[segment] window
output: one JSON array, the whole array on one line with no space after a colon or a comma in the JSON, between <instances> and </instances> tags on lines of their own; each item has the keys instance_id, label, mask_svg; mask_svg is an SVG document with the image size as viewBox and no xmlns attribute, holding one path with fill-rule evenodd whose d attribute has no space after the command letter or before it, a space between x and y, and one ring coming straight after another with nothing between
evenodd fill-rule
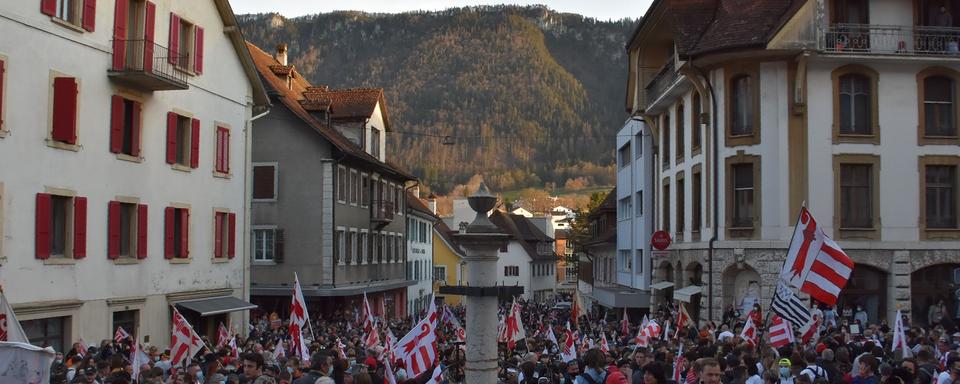
<instances>
[{"instance_id":1,"label":"window","mask_svg":"<svg viewBox=\"0 0 960 384\"><path fill-rule=\"evenodd\" d=\"M253 262L270 262L274 261L275 249L275 229L253 229Z\"/></svg>"},{"instance_id":2,"label":"window","mask_svg":"<svg viewBox=\"0 0 960 384\"><path fill-rule=\"evenodd\" d=\"M64 347L68 345L68 334L66 333L69 328L71 317L65 316L32 320L24 320L20 321L22 327L30 343L39 347L50 347L57 351L65 351Z\"/></svg>"},{"instance_id":3,"label":"window","mask_svg":"<svg viewBox=\"0 0 960 384\"><path fill-rule=\"evenodd\" d=\"M632 271L632 255L630 250L618 250L618 270L621 271L628 272Z\"/></svg>"},{"instance_id":4,"label":"window","mask_svg":"<svg viewBox=\"0 0 960 384\"><path fill-rule=\"evenodd\" d=\"M439 266L434 266L434 280L442 281L446 281L447 279L446 270L446 266L442 265L437 265Z\"/></svg>"},{"instance_id":5,"label":"window","mask_svg":"<svg viewBox=\"0 0 960 384\"><path fill-rule=\"evenodd\" d=\"M166 259L185 259L189 257L189 209L176 207L167 207L165 210L165 238L164 253Z\"/></svg>"},{"instance_id":6,"label":"window","mask_svg":"<svg viewBox=\"0 0 960 384\"><path fill-rule=\"evenodd\" d=\"M386 235L384 238L386 246L385 245L386 251L386 262L388 263L392 262L393 258L394 248L394 235Z\"/></svg>"},{"instance_id":7,"label":"window","mask_svg":"<svg viewBox=\"0 0 960 384\"><path fill-rule=\"evenodd\" d=\"M86 231L87 201L85 197L59 195L44 193L38 193L36 197L36 258L44 260L51 258L65 259L80 259L86 256Z\"/></svg>"},{"instance_id":8,"label":"window","mask_svg":"<svg viewBox=\"0 0 960 384\"><path fill-rule=\"evenodd\" d=\"M370 252L369 247L369 232L363 231L359 233L358 241L355 242L356 246L356 252L357 264L371 263L369 257Z\"/></svg>"},{"instance_id":9,"label":"window","mask_svg":"<svg viewBox=\"0 0 960 384\"><path fill-rule=\"evenodd\" d=\"M228 174L230 171L230 131L228 127L218 125L216 128L216 146L215 171L222 174Z\"/></svg>"},{"instance_id":10,"label":"window","mask_svg":"<svg viewBox=\"0 0 960 384\"><path fill-rule=\"evenodd\" d=\"M343 266L346 262L345 258L347 249L346 247L345 228L340 227L335 231L334 246L334 253L335 263Z\"/></svg>"},{"instance_id":11,"label":"window","mask_svg":"<svg viewBox=\"0 0 960 384\"><path fill-rule=\"evenodd\" d=\"M96 0L41 0L41 13L52 17L59 21L78 27L82 27L84 30L92 32L95 28Z\"/></svg>"},{"instance_id":12,"label":"window","mask_svg":"<svg viewBox=\"0 0 960 384\"><path fill-rule=\"evenodd\" d=\"M638 159L642 157L643 151L643 134L641 130L634 135L635 157Z\"/></svg>"},{"instance_id":13,"label":"window","mask_svg":"<svg viewBox=\"0 0 960 384\"><path fill-rule=\"evenodd\" d=\"M840 164L840 178L841 228L870 228L873 224L873 217L871 201L871 166L863 164Z\"/></svg>"},{"instance_id":14,"label":"window","mask_svg":"<svg viewBox=\"0 0 960 384\"><path fill-rule=\"evenodd\" d=\"M643 207L644 203L643 196L643 191L637 191L635 197L635 204L634 202L635 210L635 216L640 218L643 214Z\"/></svg>"},{"instance_id":15,"label":"window","mask_svg":"<svg viewBox=\"0 0 960 384\"><path fill-rule=\"evenodd\" d=\"M200 123L198 119L195 119L172 112L168 113L166 160L168 164L184 167L197 168L199 165L199 144Z\"/></svg>"},{"instance_id":16,"label":"window","mask_svg":"<svg viewBox=\"0 0 960 384\"><path fill-rule=\"evenodd\" d=\"M960 156L921 156L920 161L920 177L922 181L920 193L920 221L921 225L920 236L921 240L960 240L960 222L958 222L958 209L957 204L960 197L960 186L958 182L960 167Z\"/></svg>"},{"instance_id":17,"label":"window","mask_svg":"<svg viewBox=\"0 0 960 384\"><path fill-rule=\"evenodd\" d=\"M834 143L847 142L879 144L879 133L877 99L877 85L878 74L873 69L860 65L850 64L837 69L832 72L834 91Z\"/></svg>"},{"instance_id":18,"label":"window","mask_svg":"<svg viewBox=\"0 0 960 384\"><path fill-rule=\"evenodd\" d=\"M116 6L114 10L113 47L112 69L117 70L131 69L152 72L155 64L154 59L155 48L151 43L155 42L156 6L153 2L135 0L125 1L115 1Z\"/></svg>"},{"instance_id":19,"label":"window","mask_svg":"<svg viewBox=\"0 0 960 384\"><path fill-rule=\"evenodd\" d=\"M369 206L370 198L370 190L369 175L366 173L361 173L361 180L360 193L361 197L360 202L361 207L365 208Z\"/></svg>"},{"instance_id":20,"label":"window","mask_svg":"<svg viewBox=\"0 0 960 384\"><path fill-rule=\"evenodd\" d=\"M375 127L371 127L371 148L370 153L375 157L379 159L381 157L380 146L380 131Z\"/></svg>"},{"instance_id":21,"label":"window","mask_svg":"<svg viewBox=\"0 0 960 384\"><path fill-rule=\"evenodd\" d=\"M77 144L78 134L77 130L78 108L78 93L79 89L77 80L72 77L55 77L53 80L53 102L50 137L55 142L63 143L73 145Z\"/></svg>"},{"instance_id":22,"label":"window","mask_svg":"<svg viewBox=\"0 0 960 384\"><path fill-rule=\"evenodd\" d=\"M692 154L696 154L701 147L702 135L702 123L701 118L702 110L700 93L694 91L691 97L691 132L692 130L691 140Z\"/></svg>"},{"instance_id":23,"label":"window","mask_svg":"<svg viewBox=\"0 0 960 384\"><path fill-rule=\"evenodd\" d=\"M107 255L109 259L132 258L144 259L147 255L147 206L134 203L129 203L111 200L108 204L108 236Z\"/></svg>"},{"instance_id":24,"label":"window","mask_svg":"<svg viewBox=\"0 0 960 384\"><path fill-rule=\"evenodd\" d=\"M401 184L395 187L395 202L394 206L396 214L403 214L403 208L405 200L403 190L404 192L404 188Z\"/></svg>"},{"instance_id":25,"label":"window","mask_svg":"<svg viewBox=\"0 0 960 384\"><path fill-rule=\"evenodd\" d=\"M856 24L869 24L869 9L867 0L835 0L833 3L832 23Z\"/></svg>"},{"instance_id":26,"label":"window","mask_svg":"<svg viewBox=\"0 0 960 384\"><path fill-rule=\"evenodd\" d=\"M676 197L675 201L676 207L676 236L677 240L682 240L685 229L685 182L683 173L678 173L676 176L676 186L675 191Z\"/></svg>"},{"instance_id":27,"label":"window","mask_svg":"<svg viewBox=\"0 0 960 384\"><path fill-rule=\"evenodd\" d=\"M504 276L519 276L519 266L505 266L504 269Z\"/></svg>"},{"instance_id":28,"label":"window","mask_svg":"<svg viewBox=\"0 0 960 384\"><path fill-rule=\"evenodd\" d=\"M380 251L380 241L378 233L371 233L369 236L370 247L367 249L369 252L367 256L367 262L371 264L378 259L378 255ZM367 247L366 241L364 245L366 249Z\"/></svg>"},{"instance_id":29,"label":"window","mask_svg":"<svg viewBox=\"0 0 960 384\"><path fill-rule=\"evenodd\" d=\"M277 169L277 164L254 163L253 168L253 200L277 200L277 184L278 180Z\"/></svg>"},{"instance_id":30,"label":"window","mask_svg":"<svg viewBox=\"0 0 960 384\"><path fill-rule=\"evenodd\" d=\"M350 205L357 205L359 199L360 187L359 189L360 184L357 170L350 170Z\"/></svg>"},{"instance_id":31,"label":"window","mask_svg":"<svg viewBox=\"0 0 960 384\"><path fill-rule=\"evenodd\" d=\"M396 241L396 248L397 252L395 260L395 262L400 262L404 257L405 253L405 249L403 239L403 235L397 235L399 236L395 239Z\"/></svg>"},{"instance_id":32,"label":"window","mask_svg":"<svg viewBox=\"0 0 960 384\"><path fill-rule=\"evenodd\" d=\"M920 72L917 76L919 89L917 93L923 96L920 102L920 121L919 140L921 145L928 144L960 144L960 138L957 133L958 111L957 104L958 80L960 80L960 73L951 69L940 67L933 67Z\"/></svg>"},{"instance_id":33,"label":"window","mask_svg":"<svg viewBox=\"0 0 960 384\"><path fill-rule=\"evenodd\" d=\"M346 168L338 165L337 181L338 185L337 192L337 198L338 202L342 203L346 203L347 199L348 183L348 173Z\"/></svg>"},{"instance_id":34,"label":"window","mask_svg":"<svg viewBox=\"0 0 960 384\"><path fill-rule=\"evenodd\" d=\"M692 182L692 189L691 193L692 197L692 214L691 231L695 234L699 232L702 226L702 174L699 170L695 168L693 173ZM692 241L698 241L700 238L693 238Z\"/></svg>"},{"instance_id":35,"label":"window","mask_svg":"<svg viewBox=\"0 0 960 384\"><path fill-rule=\"evenodd\" d=\"M748 228L753 227L754 211L754 182L753 178L754 172L752 164L736 164L731 167L733 185L732 194L733 200L732 221L732 226L738 228Z\"/></svg>"},{"instance_id":36,"label":"window","mask_svg":"<svg viewBox=\"0 0 960 384\"><path fill-rule=\"evenodd\" d=\"M170 63L175 65L179 69L196 74L203 73L203 62L204 32L203 28L195 25L175 14L170 13L170 32L169 39Z\"/></svg>"},{"instance_id":37,"label":"window","mask_svg":"<svg viewBox=\"0 0 960 384\"><path fill-rule=\"evenodd\" d=\"M661 157L664 170L670 165L670 119L669 114L664 114L661 134L663 143L661 149Z\"/></svg>"},{"instance_id":38,"label":"window","mask_svg":"<svg viewBox=\"0 0 960 384\"><path fill-rule=\"evenodd\" d=\"M218 259L223 258L233 258L235 254L236 214L224 211L214 211L214 248L213 257Z\"/></svg>"},{"instance_id":39,"label":"window","mask_svg":"<svg viewBox=\"0 0 960 384\"><path fill-rule=\"evenodd\" d=\"M113 325L111 329L115 330L119 327L121 327L132 336L135 341L138 339L137 334L138 329L139 311L137 310L126 310L122 311L117 311L112 313L112 323Z\"/></svg>"},{"instance_id":40,"label":"window","mask_svg":"<svg viewBox=\"0 0 960 384\"><path fill-rule=\"evenodd\" d=\"M142 105L140 102L128 99L118 95L112 96L111 113L110 140L110 152L139 158L141 146L140 142L142 121L141 119Z\"/></svg>"},{"instance_id":41,"label":"window","mask_svg":"<svg viewBox=\"0 0 960 384\"><path fill-rule=\"evenodd\" d=\"M678 163L682 162L685 155L685 111L684 104L681 102L676 108L676 157Z\"/></svg>"},{"instance_id":42,"label":"window","mask_svg":"<svg viewBox=\"0 0 960 384\"><path fill-rule=\"evenodd\" d=\"M637 264L635 272L639 274L643 272L643 264L644 266L643 257L643 249L636 249L636 258L640 263L641 264Z\"/></svg>"},{"instance_id":43,"label":"window","mask_svg":"<svg viewBox=\"0 0 960 384\"><path fill-rule=\"evenodd\" d=\"M628 142L618 149L618 154L619 166L621 169L625 167L630 165L632 157L631 148L631 144L628 140Z\"/></svg>"},{"instance_id":44,"label":"window","mask_svg":"<svg viewBox=\"0 0 960 384\"><path fill-rule=\"evenodd\" d=\"M375 241L377 241L377 249L376 260L379 265L384 262L384 255L386 251L387 241L387 235L382 233L375 235Z\"/></svg>"},{"instance_id":45,"label":"window","mask_svg":"<svg viewBox=\"0 0 960 384\"><path fill-rule=\"evenodd\" d=\"M669 178L663 180L661 199L662 199L662 210L661 214L662 226L662 230L669 232L671 227L670 224L670 193Z\"/></svg>"},{"instance_id":46,"label":"window","mask_svg":"<svg viewBox=\"0 0 960 384\"><path fill-rule=\"evenodd\" d=\"M618 219L622 220L630 218L630 213L633 212L632 200L630 196L624 198L619 200L618 209Z\"/></svg>"},{"instance_id":47,"label":"window","mask_svg":"<svg viewBox=\"0 0 960 384\"><path fill-rule=\"evenodd\" d=\"M753 100L755 91L755 87L753 77L749 75L741 75L734 77L731 81L731 109L732 115L731 136L744 136L753 134L754 130L754 114L756 113Z\"/></svg>"},{"instance_id":48,"label":"window","mask_svg":"<svg viewBox=\"0 0 960 384\"><path fill-rule=\"evenodd\" d=\"M350 230L347 234L344 257L345 259L345 264L349 265L354 263L361 264L360 253L360 248L359 244L357 240L357 234L355 230ZM354 255L357 255L355 260Z\"/></svg>"}]
</instances>

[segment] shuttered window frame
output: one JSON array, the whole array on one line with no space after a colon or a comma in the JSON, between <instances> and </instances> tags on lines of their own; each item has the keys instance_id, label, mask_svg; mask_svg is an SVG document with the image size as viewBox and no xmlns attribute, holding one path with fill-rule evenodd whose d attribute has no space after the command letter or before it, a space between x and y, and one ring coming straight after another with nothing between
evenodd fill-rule
<instances>
[{"instance_id":1,"label":"shuttered window frame","mask_svg":"<svg viewBox=\"0 0 960 384\"><path fill-rule=\"evenodd\" d=\"M70 12L75 15L69 18L73 20L64 19L62 14L58 14L57 5L57 0L40 0L40 12L45 15L49 16L53 22L57 24L78 32L95 32L96 12L97 0L76 0L72 3Z\"/></svg>"},{"instance_id":2,"label":"shuttered window frame","mask_svg":"<svg viewBox=\"0 0 960 384\"><path fill-rule=\"evenodd\" d=\"M195 218L190 204L173 202L165 206L161 213L165 216L161 219L163 224L162 232L163 236L163 242L162 246L164 259L173 264L189 264L193 259L193 255L191 251L192 225L198 219ZM176 243L177 235L174 231L177 227L176 223L170 220L171 216L176 220L181 220L181 227L180 242ZM186 250L186 257L175 257L174 247L179 247ZM186 219L175 213L176 209L186 213Z\"/></svg>"},{"instance_id":3,"label":"shuttered window frame","mask_svg":"<svg viewBox=\"0 0 960 384\"><path fill-rule=\"evenodd\" d=\"M213 211L211 226L212 230L213 247L211 254L214 262L227 262L236 256L237 229L237 217L236 213L227 208L215 207Z\"/></svg>"},{"instance_id":4,"label":"shuttered window frame","mask_svg":"<svg viewBox=\"0 0 960 384\"><path fill-rule=\"evenodd\" d=\"M272 197L267 198L263 197L255 197L257 196L256 192L258 189L257 185L258 181L256 174L252 174L254 186L253 187L254 191L252 201L257 202L273 202L277 201L278 196L279 166L277 162L254 162L252 165L252 173L256 170L257 167L273 167L272 190Z\"/></svg>"},{"instance_id":5,"label":"shuttered window frame","mask_svg":"<svg viewBox=\"0 0 960 384\"><path fill-rule=\"evenodd\" d=\"M51 70L49 73L48 94L48 115L46 143L48 147L78 152L82 147L79 132L81 103L82 79L65 73ZM77 93L72 98L66 97L63 93L58 93L57 78L73 78ZM64 123L71 125L68 129L72 132L72 137L66 140L58 140L54 138L63 133L54 134L55 125L59 127ZM57 100L62 95L65 99ZM61 88L58 92L65 92Z\"/></svg>"},{"instance_id":6,"label":"shuttered window frame","mask_svg":"<svg viewBox=\"0 0 960 384\"><path fill-rule=\"evenodd\" d=\"M190 172L194 169L199 168L200 160L200 137L201 123L199 118L192 113L176 108L174 108L165 114L164 123L164 130L165 144L164 148L165 156L165 161L172 169L185 172ZM177 128L180 120L185 119L189 121L189 126L186 133L187 145L183 144ZM184 151L185 163L179 163L177 153L178 148Z\"/></svg>"},{"instance_id":7,"label":"shuttered window frame","mask_svg":"<svg viewBox=\"0 0 960 384\"><path fill-rule=\"evenodd\" d=\"M109 151L115 155L118 160L140 163L144 161L143 150L143 137L144 121L143 114L145 99L141 96L125 92L121 92L111 95L111 109L109 123ZM132 154L127 154L122 151L123 139L122 135L124 127L122 121L117 121L118 118L125 118L127 101L133 103L132 120ZM121 136L116 136L119 132Z\"/></svg>"},{"instance_id":8,"label":"shuttered window frame","mask_svg":"<svg viewBox=\"0 0 960 384\"><path fill-rule=\"evenodd\" d=\"M64 188L46 187L44 191L36 194L34 210L35 218L34 238L35 246L35 259L42 261L46 265L68 265L75 264L77 260L85 258L87 254L88 232L87 226L88 222L88 201L86 197L78 195L76 191ZM69 198L67 202L64 223L64 250L63 257L52 257L49 241L51 235L50 216L53 208L52 203L53 197Z\"/></svg>"},{"instance_id":9,"label":"shuttered window frame","mask_svg":"<svg viewBox=\"0 0 960 384\"><path fill-rule=\"evenodd\" d=\"M230 142L232 131L230 125L219 121L215 122L214 139L214 156L212 156L214 166L213 177L232 178L230 163L231 155L231 147Z\"/></svg>"},{"instance_id":10,"label":"shuttered window frame","mask_svg":"<svg viewBox=\"0 0 960 384\"><path fill-rule=\"evenodd\" d=\"M139 197L117 196L107 203L107 219L106 236L107 240L106 257L116 264L136 264L148 257L148 234L149 210L147 204L141 204ZM119 222L114 221L119 219L120 211L122 204L133 205L134 211L131 220L132 229L129 234L130 254L125 257L120 257L120 238L122 231L119 227Z\"/></svg>"}]
</instances>

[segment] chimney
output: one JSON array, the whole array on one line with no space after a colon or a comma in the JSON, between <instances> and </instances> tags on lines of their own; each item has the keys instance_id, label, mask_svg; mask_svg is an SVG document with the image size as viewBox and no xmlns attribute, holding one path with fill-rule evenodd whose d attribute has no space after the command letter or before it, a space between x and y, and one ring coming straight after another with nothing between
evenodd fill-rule
<instances>
[{"instance_id":1,"label":"chimney","mask_svg":"<svg viewBox=\"0 0 960 384\"><path fill-rule=\"evenodd\" d=\"M281 43L277 45L277 52L274 58L282 65L288 65L287 54L287 43Z\"/></svg>"},{"instance_id":2,"label":"chimney","mask_svg":"<svg viewBox=\"0 0 960 384\"><path fill-rule=\"evenodd\" d=\"M428 207L432 213L436 215L437 213L437 198L435 194L431 193L428 197Z\"/></svg>"}]
</instances>

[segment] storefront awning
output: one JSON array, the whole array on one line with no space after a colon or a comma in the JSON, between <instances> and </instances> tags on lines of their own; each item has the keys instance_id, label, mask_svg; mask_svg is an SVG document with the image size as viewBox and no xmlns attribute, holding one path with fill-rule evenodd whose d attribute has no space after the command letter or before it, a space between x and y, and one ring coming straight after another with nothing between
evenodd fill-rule
<instances>
[{"instance_id":1,"label":"storefront awning","mask_svg":"<svg viewBox=\"0 0 960 384\"><path fill-rule=\"evenodd\" d=\"M670 288L674 286L673 282L666 281L662 281L651 285L650 288L652 290L664 290Z\"/></svg>"},{"instance_id":2,"label":"storefront awning","mask_svg":"<svg viewBox=\"0 0 960 384\"><path fill-rule=\"evenodd\" d=\"M692 297L702 292L702 288L700 286L692 285L674 291L673 298L677 300L689 303L691 302Z\"/></svg>"},{"instance_id":3,"label":"storefront awning","mask_svg":"<svg viewBox=\"0 0 960 384\"><path fill-rule=\"evenodd\" d=\"M202 317L257 308L258 306L232 296L223 296L221 297L216 297L185 301L176 303L177 306L191 310L201 315Z\"/></svg>"}]
</instances>

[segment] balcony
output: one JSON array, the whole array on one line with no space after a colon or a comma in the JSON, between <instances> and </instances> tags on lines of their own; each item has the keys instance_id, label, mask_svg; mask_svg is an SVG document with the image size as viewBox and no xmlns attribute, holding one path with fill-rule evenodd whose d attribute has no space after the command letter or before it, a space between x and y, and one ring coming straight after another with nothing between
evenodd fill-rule
<instances>
[{"instance_id":1,"label":"balcony","mask_svg":"<svg viewBox=\"0 0 960 384\"><path fill-rule=\"evenodd\" d=\"M376 225L377 229L380 229L393 221L395 212L393 202L384 200L373 200L370 207L371 217L371 221Z\"/></svg>"},{"instance_id":2,"label":"balcony","mask_svg":"<svg viewBox=\"0 0 960 384\"><path fill-rule=\"evenodd\" d=\"M688 89L689 83L678 82L682 75L676 70L674 60L669 60L654 74L646 84L644 91L644 103L645 111L650 114L656 114L668 104L661 102L683 93Z\"/></svg>"},{"instance_id":3,"label":"balcony","mask_svg":"<svg viewBox=\"0 0 960 384\"><path fill-rule=\"evenodd\" d=\"M184 63L187 59L186 55L172 55L167 48L146 40L113 40L113 46L114 52L112 66L108 71L108 76L116 82L145 91L182 90L188 89L187 74L177 69L175 63Z\"/></svg>"},{"instance_id":4,"label":"balcony","mask_svg":"<svg viewBox=\"0 0 960 384\"><path fill-rule=\"evenodd\" d=\"M960 28L942 27L879 25L863 24L835 24L821 28L822 37L819 42L819 50L826 53L861 55L931 56L944 57L955 56L960 57L960 48L958 44L960 40Z\"/></svg>"}]
</instances>

